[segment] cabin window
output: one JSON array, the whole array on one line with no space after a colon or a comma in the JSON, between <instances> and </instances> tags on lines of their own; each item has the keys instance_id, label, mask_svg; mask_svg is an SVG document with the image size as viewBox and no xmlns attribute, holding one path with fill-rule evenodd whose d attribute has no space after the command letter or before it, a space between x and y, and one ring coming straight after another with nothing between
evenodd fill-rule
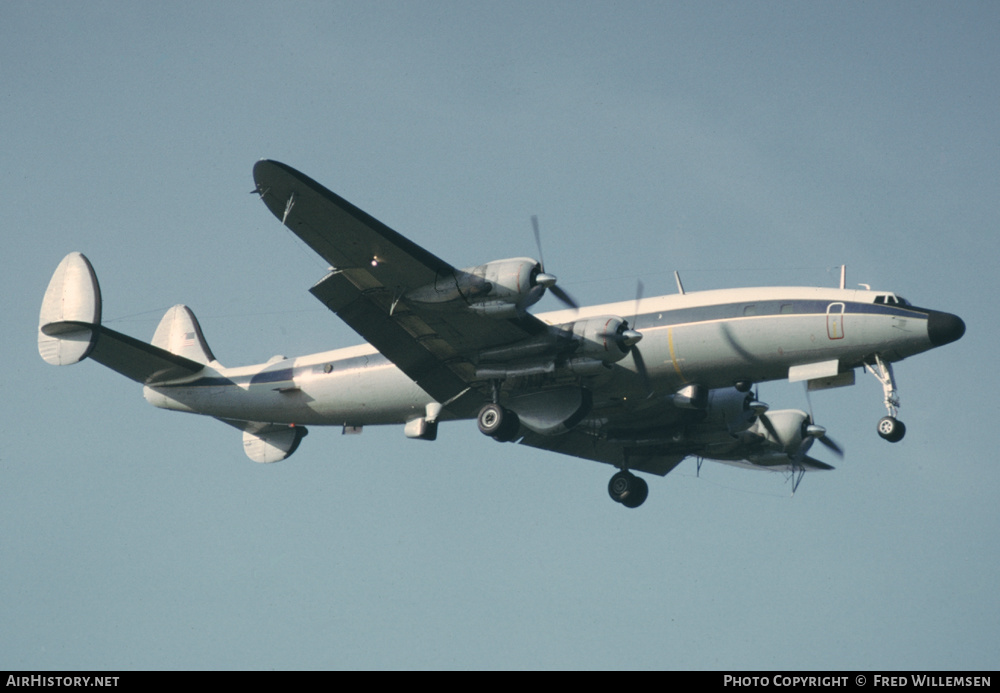
<instances>
[{"instance_id":1,"label":"cabin window","mask_svg":"<svg viewBox=\"0 0 1000 693\"><path fill-rule=\"evenodd\" d=\"M757 314L756 304L752 304L744 306L743 313L744 316L753 316Z\"/></svg>"},{"instance_id":2,"label":"cabin window","mask_svg":"<svg viewBox=\"0 0 1000 693\"><path fill-rule=\"evenodd\" d=\"M781 314L794 314L794 309L793 304L781 304L780 311Z\"/></svg>"}]
</instances>

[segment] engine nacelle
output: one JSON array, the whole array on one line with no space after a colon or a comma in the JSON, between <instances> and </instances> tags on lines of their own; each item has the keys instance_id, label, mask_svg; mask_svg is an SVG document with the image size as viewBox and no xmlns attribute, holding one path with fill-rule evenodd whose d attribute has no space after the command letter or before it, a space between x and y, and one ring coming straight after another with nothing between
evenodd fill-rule
<instances>
[{"instance_id":1,"label":"engine nacelle","mask_svg":"<svg viewBox=\"0 0 1000 693\"><path fill-rule=\"evenodd\" d=\"M806 412L799 410L777 410L767 412L766 416L773 428L773 433L768 430L763 421L757 421L755 425L755 432L764 437L768 443L779 448L784 452L793 455L808 450L814 440L805 434L809 420L809 416Z\"/></svg>"},{"instance_id":2,"label":"engine nacelle","mask_svg":"<svg viewBox=\"0 0 1000 693\"><path fill-rule=\"evenodd\" d=\"M515 258L495 261L462 271L474 277L481 278L489 287L486 294L470 305L475 309L479 303L486 312L493 312L487 307L496 304L505 304L522 310L538 301L544 292L544 287L537 284L536 279L541 272L541 263L529 258Z\"/></svg>"},{"instance_id":3,"label":"engine nacelle","mask_svg":"<svg viewBox=\"0 0 1000 693\"><path fill-rule=\"evenodd\" d=\"M623 318L615 316L601 316L574 321L560 326L564 330L572 333L574 339L578 345L574 355L578 357L584 357L598 360L607 363L612 363L622 360L629 352L630 347L624 334L628 328L628 323Z\"/></svg>"},{"instance_id":4,"label":"engine nacelle","mask_svg":"<svg viewBox=\"0 0 1000 693\"><path fill-rule=\"evenodd\" d=\"M730 433L736 433L747 430L756 421L756 415L749 405L755 400L750 392L742 393L733 388L711 390L708 394L707 416L706 421L714 426L723 427Z\"/></svg>"},{"instance_id":5,"label":"engine nacelle","mask_svg":"<svg viewBox=\"0 0 1000 693\"><path fill-rule=\"evenodd\" d=\"M513 258L494 261L458 271L455 275L439 278L435 283L407 292L405 299L409 302L422 304L429 307L451 307L452 302L463 301L471 309L499 318L513 317L538 301L544 293L545 287L537 281L541 271L540 263L530 258Z\"/></svg>"}]
</instances>

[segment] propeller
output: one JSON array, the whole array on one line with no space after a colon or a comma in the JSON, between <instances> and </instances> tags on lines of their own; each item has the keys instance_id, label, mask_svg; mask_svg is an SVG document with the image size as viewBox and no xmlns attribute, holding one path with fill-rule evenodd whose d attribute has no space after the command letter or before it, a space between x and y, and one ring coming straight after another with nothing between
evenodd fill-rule
<instances>
[{"instance_id":1,"label":"propeller","mask_svg":"<svg viewBox=\"0 0 1000 693\"><path fill-rule=\"evenodd\" d=\"M565 291L557 286L557 280L556 276L546 273L541 241L540 229L538 219L536 215L532 215L531 220L539 258L540 272L534 277L536 285L549 290L556 298L569 307L575 310L579 308L578 303Z\"/></svg>"},{"instance_id":2,"label":"propeller","mask_svg":"<svg viewBox=\"0 0 1000 693\"><path fill-rule=\"evenodd\" d=\"M803 438L809 437L818 441L839 457L843 457L843 449L832 439L826 435L826 428L812 422L812 415L806 420L803 432Z\"/></svg>"},{"instance_id":3,"label":"propeller","mask_svg":"<svg viewBox=\"0 0 1000 693\"><path fill-rule=\"evenodd\" d=\"M621 346L624 351L632 355L636 368L644 387L647 397L653 394L647 367L637 345L643 339L643 334L634 328L637 319L639 303L642 297L644 287L641 279L637 283L637 290L632 321L625 320L620 323L615 331L600 333L601 338L614 340Z\"/></svg>"},{"instance_id":4,"label":"propeller","mask_svg":"<svg viewBox=\"0 0 1000 693\"><path fill-rule=\"evenodd\" d=\"M754 394L754 399L748 405L758 418L766 430L771 436L776 441L780 439L776 430L766 413L770 406L759 400L758 392Z\"/></svg>"},{"instance_id":5,"label":"propeller","mask_svg":"<svg viewBox=\"0 0 1000 693\"><path fill-rule=\"evenodd\" d=\"M809 410L809 417L808 422L804 430L804 437L807 436L814 438L838 456L842 458L844 454L842 448L832 439L827 436L825 427L814 424L813 410L808 382L804 383L807 402Z\"/></svg>"},{"instance_id":6,"label":"propeller","mask_svg":"<svg viewBox=\"0 0 1000 693\"><path fill-rule=\"evenodd\" d=\"M839 457L843 457L843 448L827 435L826 427L815 424L811 411L803 420L801 426L801 439L803 443L809 439L818 441ZM766 403L761 402L755 393L754 399L748 405L761 422L768 433L774 441L780 441L781 439L773 423L767 415L769 407ZM804 454L804 450L799 449L798 455Z\"/></svg>"},{"instance_id":7,"label":"propeller","mask_svg":"<svg viewBox=\"0 0 1000 693\"><path fill-rule=\"evenodd\" d=\"M637 345L644 335L635 329L639 312L639 304L643 294L644 286L642 280L637 280L637 286L635 304L631 326L626 323L621 334L622 342L628 349L632 356L644 388L648 397L652 395L652 388L647 368Z\"/></svg>"}]
</instances>

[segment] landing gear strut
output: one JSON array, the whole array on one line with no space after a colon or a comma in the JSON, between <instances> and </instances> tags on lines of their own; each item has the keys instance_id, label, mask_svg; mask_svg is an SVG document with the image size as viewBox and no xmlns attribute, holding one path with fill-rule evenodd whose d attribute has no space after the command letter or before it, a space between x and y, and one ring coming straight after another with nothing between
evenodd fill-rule
<instances>
[{"instance_id":1,"label":"landing gear strut","mask_svg":"<svg viewBox=\"0 0 1000 693\"><path fill-rule=\"evenodd\" d=\"M905 425L897 419L898 409L900 405L898 393L896 387L891 363L884 362L879 354L875 354L873 363L866 363L867 369L881 384L884 392L884 404L889 414L878 422L878 433L883 439L894 443L899 441L904 437L906 430Z\"/></svg>"},{"instance_id":2,"label":"landing gear strut","mask_svg":"<svg viewBox=\"0 0 1000 693\"><path fill-rule=\"evenodd\" d=\"M648 498L648 486L645 480L627 471L621 471L612 476L608 486L608 491L611 498L629 508L637 508Z\"/></svg>"}]
</instances>

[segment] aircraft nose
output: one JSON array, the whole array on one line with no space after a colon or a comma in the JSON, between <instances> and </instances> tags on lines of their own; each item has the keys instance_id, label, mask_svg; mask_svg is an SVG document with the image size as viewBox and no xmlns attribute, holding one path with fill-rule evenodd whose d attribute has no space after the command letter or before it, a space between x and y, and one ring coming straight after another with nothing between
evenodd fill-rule
<instances>
[{"instance_id":1,"label":"aircraft nose","mask_svg":"<svg viewBox=\"0 0 1000 693\"><path fill-rule=\"evenodd\" d=\"M964 321L956 315L943 312L929 311L928 320L928 336L932 344L936 347L956 341L964 335L966 328Z\"/></svg>"}]
</instances>

